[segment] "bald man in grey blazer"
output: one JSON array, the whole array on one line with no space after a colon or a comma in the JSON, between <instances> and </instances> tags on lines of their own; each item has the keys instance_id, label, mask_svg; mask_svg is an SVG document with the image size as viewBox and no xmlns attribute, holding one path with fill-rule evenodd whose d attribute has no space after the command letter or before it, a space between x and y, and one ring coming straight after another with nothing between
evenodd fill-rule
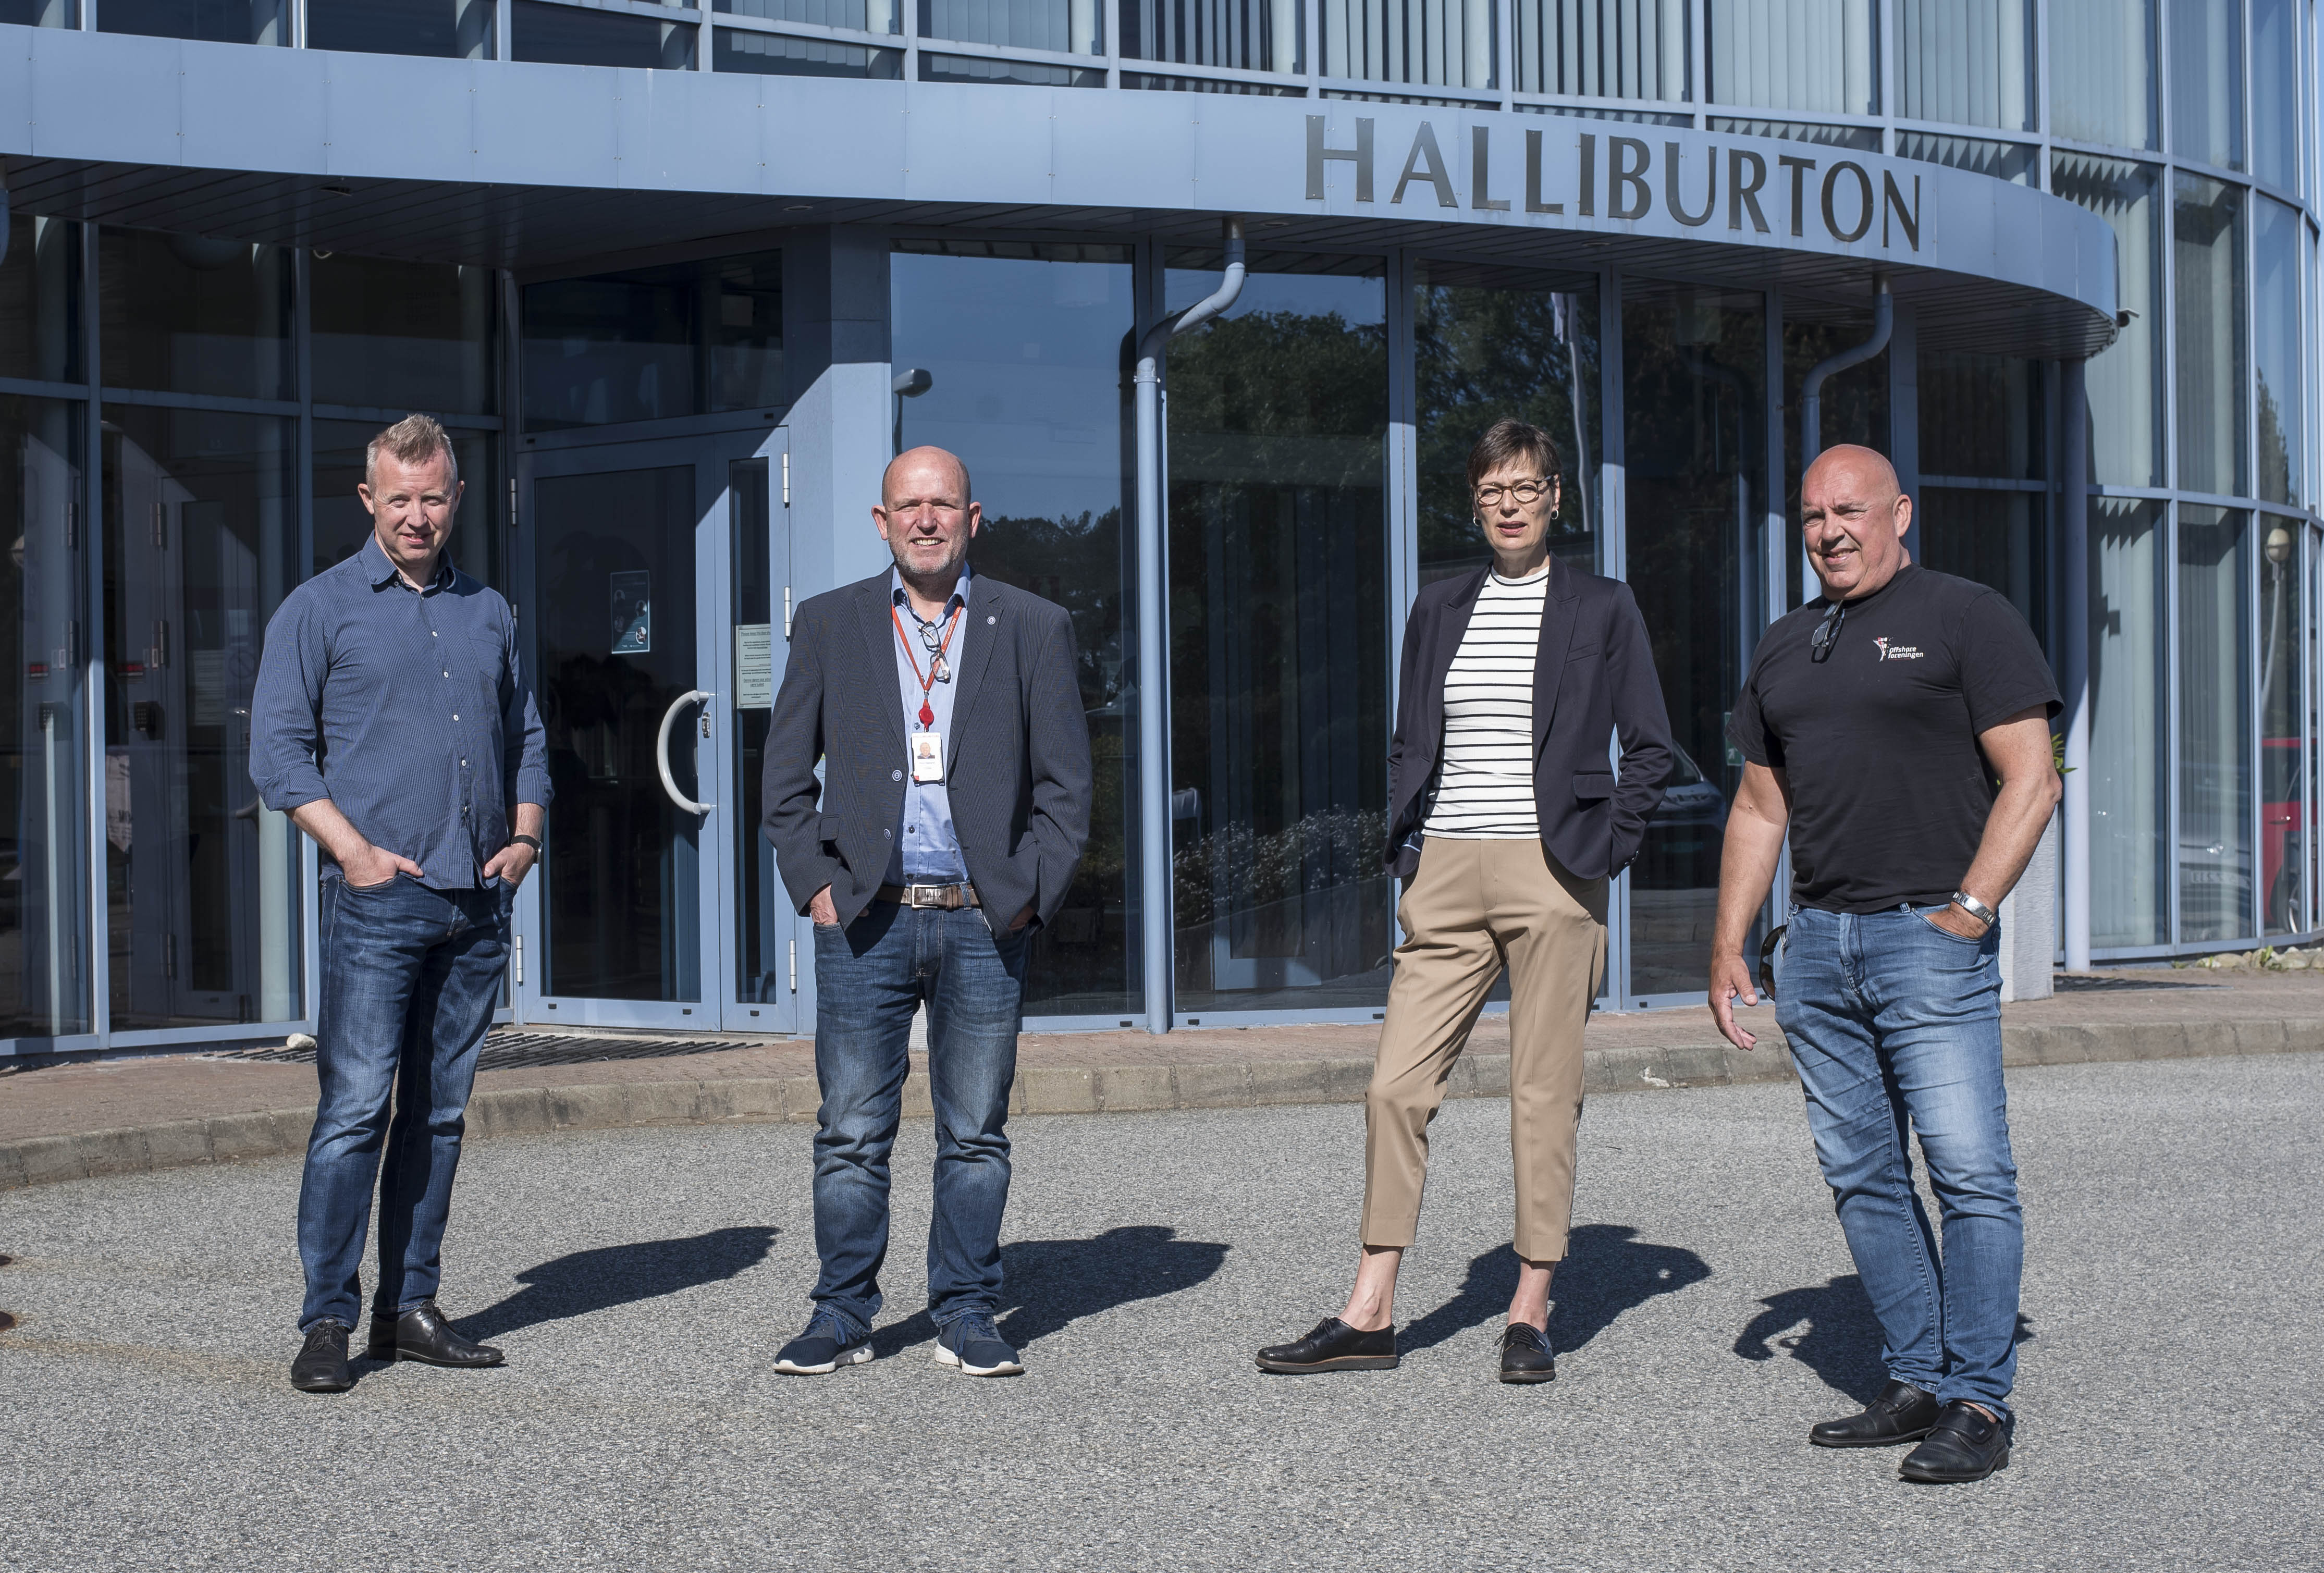
<instances>
[{"instance_id":1,"label":"bald man in grey blazer","mask_svg":"<svg viewBox=\"0 0 2324 1573\"><path fill-rule=\"evenodd\" d=\"M923 1002L928 1010L930 1087L938 1139L927 1276L938 1362L971 1375L1019 1375L1024 1366L994 1324L1002 1283L999 1233L1011 1172L1005 1116L1013 1079L1028 940L1063 904L1088 836L1093 777L1072 628L1062 607L971 570L967 552L982 518L959 458L926 446L904 453L889 466L872 520L895 559L891 570L807 601L795 617L787 672L770 718L764 777L765 827L792 901L814 920L819 1108L813 1184L820 1274L807 1328L778 1354L778 1371L810 1375L867 1361L889 1231L889 1160L900 1114L910 1023Z\"/></svg>"}]
</instances>

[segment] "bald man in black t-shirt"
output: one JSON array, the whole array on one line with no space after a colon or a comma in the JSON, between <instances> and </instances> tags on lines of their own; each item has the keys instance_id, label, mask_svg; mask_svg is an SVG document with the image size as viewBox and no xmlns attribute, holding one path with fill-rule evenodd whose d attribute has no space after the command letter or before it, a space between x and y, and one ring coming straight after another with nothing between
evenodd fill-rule
<instances>
[{"instance_id":1,"label":"bald man in black t-shirt","mask_svg":"<svg viewBox=\"0 0 2324 1573\"><path fill-rule=\"evenodd\" d=\"M1911 566L1902 546L1914 513L1887 460L1870 449L1843 445L1822 454L1803 479L1803 535L1824 593L1766 630L1732 715L1729 737L1748 761L1726 831L1709 1001L1723 1035L1748 1051L1756 1040L1734 1020L1733 1001L1758 1002L1742 944L1766 894L1788 829L1794 877L1776 970L1777 1016L1802 1080L1820 1164L1883 1335L1889 1383L1864 1412L1812 1427L1815 1445L1859 1448L1920 1440L1899 1468L1905 1479L1935 1483L1978 1480L2008 1463L2023 1233L2001 1071L1997 907L2022 874L2061 795L2048 729L2060 698L2043 653L2015 608L1989 587ZM1942 1218L1941 1255L1913 1183L1907 1130L1917 1134Z\"/></svg>"}]
</instances>

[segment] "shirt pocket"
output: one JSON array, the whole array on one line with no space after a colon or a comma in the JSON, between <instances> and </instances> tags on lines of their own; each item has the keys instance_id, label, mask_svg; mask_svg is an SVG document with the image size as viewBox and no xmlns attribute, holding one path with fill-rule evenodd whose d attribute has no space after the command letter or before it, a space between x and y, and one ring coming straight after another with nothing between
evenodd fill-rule
<instances>
[{"instance_id":1,"label":"shirt pocket","mask_svg":"<svg viewBox=\"0 0 2324 1573\"><path fill-rule=\"evenodd\" d=\"M485 695L496 701L506 672L507 652L504 642L497 633L475 633L469 636L470 656L476 682Z\"/></svg>"}]
</instances>

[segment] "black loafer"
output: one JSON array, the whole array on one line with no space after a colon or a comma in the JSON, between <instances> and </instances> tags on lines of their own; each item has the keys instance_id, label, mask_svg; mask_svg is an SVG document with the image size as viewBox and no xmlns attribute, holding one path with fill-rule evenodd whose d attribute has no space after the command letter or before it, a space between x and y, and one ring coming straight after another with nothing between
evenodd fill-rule
<instances>
[{"instance_id":1,"label":"black loafer","mask_svg":"<svg viewBox=\"0 0 2324 1573\"><path fill-rule=\"evenodd\" d=\"M2010 1447L2008 1430L1963 1401L1947 1403L1926 1439L1903 1460L1898 1472L1903 1479L1919 1483L1946 1484L1978 1481L2009 1465Z\"/></svg>"},{"instance_id":2,"label":"black loafer","mask_svg":"<svg viewBox=\"0 0 2324 1573\"><path fill-rule=\"evenodd\" d=\"M1394 1369L1398 1364L1394 1327L1367 1332L1356 1329L1336 1317L1323 1319L1306 1337L1288 1343L1268 1347L1258 1352L1257 1366L1263 1371L1279 1374L1304 1374L1333 1370Z\"/></svg>"},{"instance_id":3,"label":"black loafer","mask_svg":"<svg viewBox=\"0 0 2324 1573\"><path fill-rule=\"evenodd\" d=\"M346 1392L354 1385L348 1362L348 1327L334 1319L322 1320L308 1329L301 1349L291 1364L290 1384L298 1391L326 1394Z\"/></svg>"},{"instance_id":4,"label":"black loafer","mask_svg":"<svg viewBox=\"0 0 2324 1573\"><path fill-rule=\"evenodd\" d=\"M1938 1421L1940 1407L1933 1394L1907 1383L1891 1379L1866 1409L1856 1415L1819 1423L1811 1428L1811 1444L1830 1448L1858 1448L1890 1446L1926 1437Z\"/></svg>"},{"instance_id":5,"label":"black loafer","mask_svg":"<svg viewBox=\"0 0 2324 1573\"><path fill-rule=\"evenodd\" d=\"M472 1342L458 1336L432 1301L394 1317L373 1316L370 1325L370 1344L364 1357L387 1361L405 1360L453 1368L483 1368L503 1364L504 1354L498 1347Z\"/></svg>"},{"instance_id":6,"label":"black loafer","mask_svg":"<svg viewBox=\"0 0 2324 1573\"><path fill-rule=\"evenodd\" d=\"M1526 1323L1511 1323L1505 1329L1500 1340L1499 1382L1509 1384L1532 1384L1550 1382L1555 1378L1554 1352L1545 1331Z\"/></svg>"}]
</instances>

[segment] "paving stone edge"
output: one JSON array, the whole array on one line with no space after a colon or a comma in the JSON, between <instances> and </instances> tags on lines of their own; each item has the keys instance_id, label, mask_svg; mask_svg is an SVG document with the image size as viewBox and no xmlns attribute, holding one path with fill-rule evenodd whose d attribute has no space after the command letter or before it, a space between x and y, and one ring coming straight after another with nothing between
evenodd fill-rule
<instances>
[{"instance_id":1,"label":"paving stone edge","mask_svg":"<svg viewBox=\"0 0 2324 1573\"><path fill-rule=\"evenodd\" d=\"M1360 1102L1371 1064L1357 1058L1310 1060L1088 1067L1032 1066L1020 1070L1012 1099L1013 1112L1030 1115ZM469 1107L469 1136L547 1135L559 1130L814 1120L820 1095L811 1075L488 1090L475 1094ZM312 1108L288 1108L0 1142L0 1191L64 1181L278 1156L303 1152L313 1120ZM2016 1066L2265 1054L2324 1050L2324 1018L2083 1026L2013 1025L2004 1027L2004 1064ZM1585 1094L1790 1081L1794 1072L1782 1039L1769 1033L1755 1053L1714 1045L1591 1050L1585 1055ZM1471 1053L1456 1062L1447 1091L1451 1098L1508 1096L1508 1054ZM904 1090L906 1117L931 1114L926 1072L913 1072Z\"/></svg>"}]
</instances>

